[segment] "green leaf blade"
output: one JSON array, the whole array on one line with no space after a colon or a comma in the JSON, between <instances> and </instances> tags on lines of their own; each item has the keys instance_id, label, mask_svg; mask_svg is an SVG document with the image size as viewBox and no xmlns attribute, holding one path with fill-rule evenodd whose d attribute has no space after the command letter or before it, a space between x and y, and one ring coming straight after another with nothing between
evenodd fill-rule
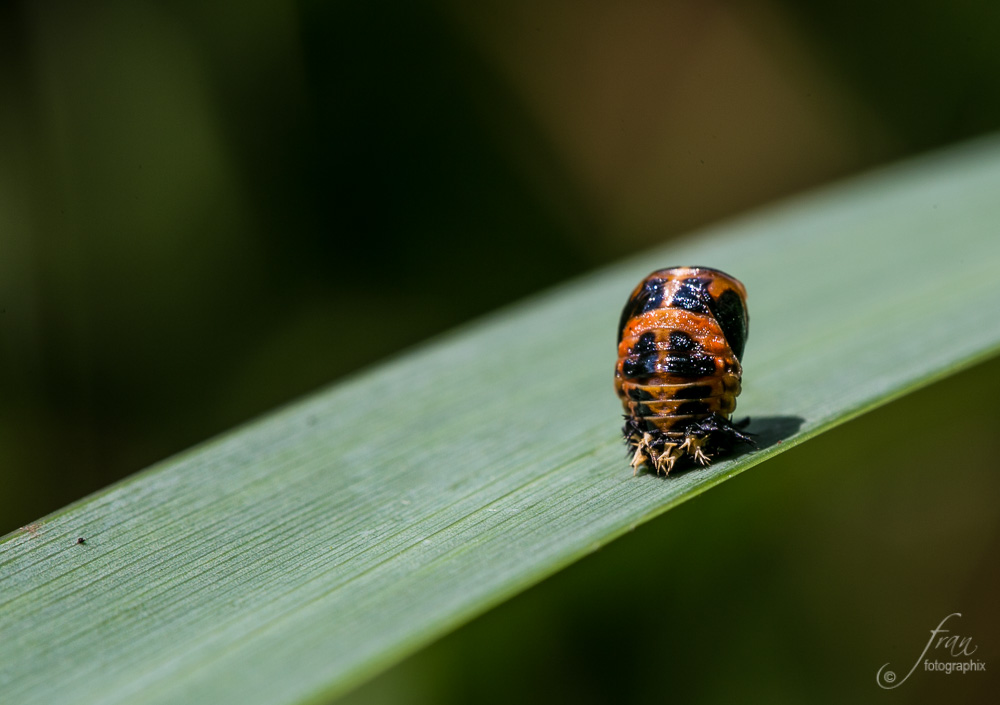
<instances>
[{"instance_id":1,"label":"green leaf blade","mask_svg":"<svg viewBox=\"0 0 1000 705\"><path fill-rule=\"evenodd\" d=\"M994 139L903 165L716 228L705 236L643 256L518 305L167 461L45 519L36 531L11 534L0 545L0 690L13 703L299 703L334 695L659 513L840 422L994 353L1000 344L1000 144ZM781 442L666 479L630 473L619 434L621 408L611 389L616 318L632 286L652 269L685 263L720 267L744 281L749 292L750 332L737 417L750 415L758 432ZM386 311L386 325L406 311Z\"/></svg>"}]
</instances>

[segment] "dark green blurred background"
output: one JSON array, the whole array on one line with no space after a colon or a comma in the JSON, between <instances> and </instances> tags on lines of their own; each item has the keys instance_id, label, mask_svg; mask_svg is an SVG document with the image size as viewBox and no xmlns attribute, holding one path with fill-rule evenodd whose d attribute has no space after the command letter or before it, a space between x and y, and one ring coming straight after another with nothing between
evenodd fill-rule
<instances>
[{"instance_id":1,"label":"dark green blurred background","mask_svg":"<svg viewBox=\"0 0 1000 705\"><path fill-rule=\"evenodd\" d=\"M998 3L910 3L904 16L863 3L675 2L122 2L28 2L3 4L0 20L0 532L9 531L176 451L480 313L709 221L860 169L1000 126ZM374 314L396 307L390 322Z\"/></svg>"},{"instance_id":2,"label":"dark green blurred background","mask_svg":"<svg viewBox=\"0 0 1000 705\"><path fill-rule=\"evenodd\" d=\"M335 2L35 1L0 6L0 533L12 530L172 453L499 305L722 217L829 180L1000 127L1000 2L976 2L614 2ZM942 612L989 608L982 598L899 603L910 621L899 627L885 605L927 577L907 530L934 521L919 501L883 534L878 509L908 471L893 450L935 416L912 407L889 444L860 420L820 441L845 464L877 455L892 473L856 476L847 490L833 464L812 470L818 450L806 447L675 512L519 601L506 612L540 624L529 643L513 625L521 681L560 683L585 702L624 682L627 696L656 700L670 691L731 703L741 692L731 679L706 692L704 674L736 658L745 678L765 679L776 698L822 700L795 644L820 644L827 660L866 641L865 628L884 630L899 650L872 649L871 659L905 658ZM470 628L385 682L400 684L439 667L453 693L499 700L506 674L490 671L492 638L499 625ZM731 510L749 523L779 516L761 545L732 544ZM891 547L853 534L839 544L857 486L864 490L864 523ZM985 472L997 449L981 439L969 470ZM967 377L989 391L1000 387L996 364ZM871 600L863 588L866 571L894 577ZM692 641L689 649L660 637L672 624ZM999 634L995 613L967 626ZM989 531L972 532L996 552L996 515ZM788 522L797 527L791 544L774 532ZM602 579L625 569L634 570L632 582ZM580 615L598 601L597 625ZM679 542L676 533L695 532L703 541ZM781 666L761 666L776 648ZM604 684L587 685L607 666Z\"/></svg>"}]
</instances>

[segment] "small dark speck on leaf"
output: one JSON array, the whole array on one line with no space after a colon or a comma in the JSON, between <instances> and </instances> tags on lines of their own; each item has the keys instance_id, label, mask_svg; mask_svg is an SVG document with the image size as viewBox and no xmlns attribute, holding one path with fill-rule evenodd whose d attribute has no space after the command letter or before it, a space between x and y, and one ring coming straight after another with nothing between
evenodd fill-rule
<instances>
[{"instance_id":1,"label":"small dark speck on leaf","mask_svg":"<svg viewBox=\"0 0 1000 705\"><path fill-rule=\"evenodd\" d=\"M85 538L79 536L76 540L76 545L81 545L86 543Z\"/></svg>"}]
</instances>

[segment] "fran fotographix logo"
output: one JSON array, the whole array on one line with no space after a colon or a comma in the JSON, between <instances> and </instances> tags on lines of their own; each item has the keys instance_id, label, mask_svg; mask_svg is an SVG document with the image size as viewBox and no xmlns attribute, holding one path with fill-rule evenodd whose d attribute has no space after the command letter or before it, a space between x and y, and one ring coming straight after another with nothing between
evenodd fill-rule
<instances>
[{"instance_id":1,"label":"fran fotographix logo","mask_svg":"<svg viewBox=\"0 0 1000 705\"><path fill-rule=\"evenodd\" d=\"M962 674L986 670L985 661L971 658L978 648L972 641L972 637L963 637L956 634L951 636L951 630L943 628L951 617L962 617L961 613L952 613L941 620L938 626L930 632L931 636L917 660L905 676L900 679L896 672L888 668L890 664L886 663L876 673L876 682L882 689L893 689L902 684L922 665L924 670L951 674L957 672ZM930 649L934 649L929 658L925 658Z\"/></svg>"}]
</instances>

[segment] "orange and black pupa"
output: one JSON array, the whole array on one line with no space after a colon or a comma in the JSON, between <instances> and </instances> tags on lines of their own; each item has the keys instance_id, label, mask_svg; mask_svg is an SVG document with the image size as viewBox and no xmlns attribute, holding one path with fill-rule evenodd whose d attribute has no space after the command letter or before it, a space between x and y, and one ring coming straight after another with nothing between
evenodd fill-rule
<instances>
[{"instance_id":1,"label":"orange and black pupa","mask_svg":"<svg viewBox=\"0 0 1000 705\"><path fill-rule=\"evenodd\" d=\"M630 450L633 470L645 464L665 474L686 457L706 466L715 454L729 450L738 443L754 444L750 436L740 431L747 423L733 424L731 419L741 387L741 362L748 333L746 290L740 281L718 270L704 267L675 267L654 271L636 287L624 308L619 325L615 388L625 410L624 438Z\"/></svg>"}]
</instances>

